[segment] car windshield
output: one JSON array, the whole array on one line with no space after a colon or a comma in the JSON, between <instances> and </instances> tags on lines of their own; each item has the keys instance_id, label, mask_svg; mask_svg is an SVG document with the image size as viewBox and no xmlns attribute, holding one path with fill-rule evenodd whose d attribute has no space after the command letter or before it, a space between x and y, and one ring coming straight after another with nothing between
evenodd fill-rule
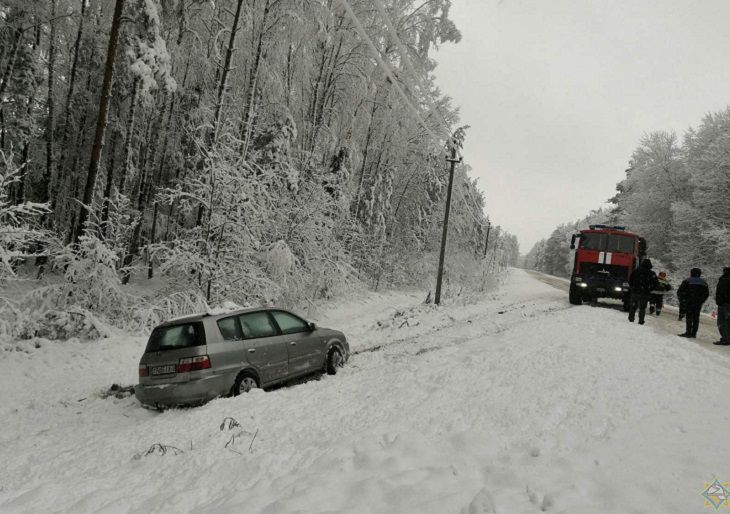
<instances>
[{"instance_id":1,"label":"car windshield","mask_svg":"<svg viewBox=\"0 0 730 514\"><path fill-rule=\"evenodd\" d=\"M633 236L601 233L584 233L581 237L580 244L580 248L588 250L613 252L624 253L634 253L634 240Z\"/></svg>"},{"instance_id":2,"label":"car windshield","mask_svg":"<svg viewBox=\"0 0 730 514\"><path fill-rule=\"evenodd\" d=\"M185 348L190 347L205 345L204 331L201 322L195 322L176 325L157 327L152 333L148 342L146 351L151 352Z\"/></svg>"}]
</instances>

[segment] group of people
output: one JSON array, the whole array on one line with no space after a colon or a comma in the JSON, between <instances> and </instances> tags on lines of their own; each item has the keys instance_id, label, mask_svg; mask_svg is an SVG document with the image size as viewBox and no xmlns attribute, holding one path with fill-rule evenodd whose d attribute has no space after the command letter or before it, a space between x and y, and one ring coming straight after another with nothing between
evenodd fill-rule
<instances>
[{"instance_id":1,"label":"group of people","mask_svg":"<svg viewBox=\"0 0 730 514\"><path fill-rule=\"evenodd\" d=\"M649 312L660 316L663 305L663 297L672 287L665 272L660 272L658 276L654 273L651 259L644 259L630 278L630 292L629 321L634 323L638 309L638 323L644 325L647 307L651 308ZM690 276L683 281L677 291L677 297L679 301L679 320L686 319L686 331L679 336L690 338L696 338L699 326L702 307L709 297L710 293L707 282L702 278L702 270L694 267L690 272ZM717 314L717 323L721 338L713 344L720 345L730 345L730 267L725 267L716 287L715 301L718 307Z\"/></svg>"}]
</instances>

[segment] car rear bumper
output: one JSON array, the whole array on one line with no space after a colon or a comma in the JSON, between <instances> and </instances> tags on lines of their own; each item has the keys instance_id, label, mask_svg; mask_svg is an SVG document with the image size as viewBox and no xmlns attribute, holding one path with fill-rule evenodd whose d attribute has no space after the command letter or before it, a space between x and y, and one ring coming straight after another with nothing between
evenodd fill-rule
<instances>
[{"instance_id":1,"label":"car rear bumper","mask_svg":"<svg viewBox=\"0 0 730 514\"><path fill-rule=\"evenodd\" d=\"M150 383L138 384L135 388L135 394L138 400L143 404L154 407L171 407L201 404L221 396L228 394L232 386L232 379L227 375L210 375L183 382L165 383Z\"/></svg>"}]
</instances>

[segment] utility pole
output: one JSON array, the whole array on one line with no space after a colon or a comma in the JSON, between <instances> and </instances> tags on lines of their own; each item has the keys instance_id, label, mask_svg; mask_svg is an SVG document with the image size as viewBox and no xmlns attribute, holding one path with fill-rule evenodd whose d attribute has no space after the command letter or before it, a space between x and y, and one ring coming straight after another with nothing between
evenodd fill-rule
<instances>
[{"instance_id":1,"label":"utility pole","mask_svg":"<svg viewBox=\"0 0 730 514\"><path fill-rule=\"evenodd\" d=\"M488 247L489 238L491 229L491 222L488 222L488 226L485 243L484 252L484 258L486 259Z\"/></svg>"},{"instance_id":2,"label":"utility pole","mask_svg":"<svg viewBox=\"0 0 730 514\"><path fill-rule=\"evenodd\" d=\"M451 156L446 159L450 164L450 170L445 209L440 252L436 287L434 301L436 305L440 305L443 272L448 228L453 181L456 163L462 162L461 158L456 159L456 141L454 141L454 146L452 147Z\"/></svg>"}]
</instances>

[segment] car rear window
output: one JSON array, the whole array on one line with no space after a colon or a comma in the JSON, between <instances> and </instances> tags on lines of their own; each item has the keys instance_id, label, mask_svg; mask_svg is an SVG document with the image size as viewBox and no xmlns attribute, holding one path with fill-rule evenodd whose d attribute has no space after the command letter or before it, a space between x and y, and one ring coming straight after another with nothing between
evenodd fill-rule
<instances>
[{"instance_id":1,"label":"car rear window","mask_svg":"<svg viewBox=\"0 0 730 514\"><path fill-rule=\"evenodd\" d=\"M149 339L146 351L151 352L171 350L205 345L206 343L203 325L199 322L183 323L175 325L162 326L154 329Z\"/></svg>"}]
</instances>

